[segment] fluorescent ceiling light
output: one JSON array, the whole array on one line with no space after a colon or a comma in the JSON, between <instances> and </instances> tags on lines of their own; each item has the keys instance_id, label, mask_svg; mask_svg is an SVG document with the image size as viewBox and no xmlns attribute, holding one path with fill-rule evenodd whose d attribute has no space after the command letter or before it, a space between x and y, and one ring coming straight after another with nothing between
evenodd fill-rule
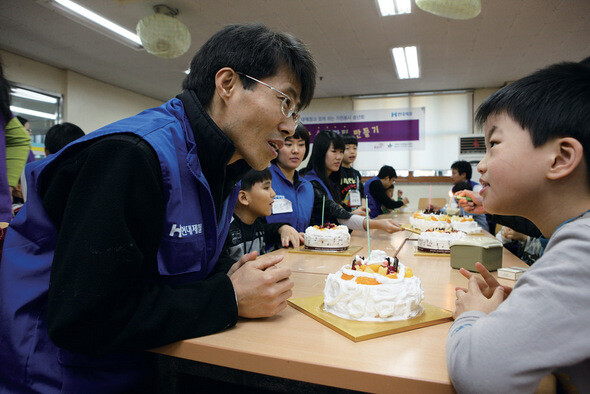
<instances>
[{"instance_id":1,"label":"fluorescent ceiling light","mask_svg":"<svg viewBox=\"0 0 590 394\"><path fill-rule=\"evenodd\" d=\"M418 63L417 48L414 46L402 48L404 47L393 48L392 52L399 80L400 79L419 78L420 74L419 65Z\"/></svg>"},{"instance_id":2,"label":"fluorescent ceiling light","mask_svg":"<svg viewBox=\"0 0 590 394\"><path fill-rule=\"evenodd\" d=\"M124 28L88 9L70 0L44 0L44 3L57 8L73 19L80 22L86 26L91 28L135 49L143 49L140 38L133 32Z\"/></svg>"},{"instance_id":3,"label":"fluorescent ceiling light","mask_svg":"<svg viewBox=\"0 0 590 394\"><path fill-rule=\"evenodd\" d=\"M49 119L56 120L58 115L56 114L47 113L28 109L14 106L10 106L10 110L14 113L18 113L23 114Z\"/></svg>"},{"instance_id":4,"label":"fluorescent ceiling light","mask_svg":"<svg viewBox=\"0 0 590 394\"><path fill-rule=\"evenodd\" d=\"M380 11L382 16L405 14L411 13L411 0L377 0Z\"/></svg>"},{"instance_id":5,"label":"fluorescent ceiling light","mask_svg":"<svg viewBox=\"0 0 590 394\"><path fill-rule=\"evenodd\" d=\"M19 88L11 88L11 94L14 96L32 100L37 101L49 103L58 103L58 98L51 96Z\"/></svg>"}]
</instances>

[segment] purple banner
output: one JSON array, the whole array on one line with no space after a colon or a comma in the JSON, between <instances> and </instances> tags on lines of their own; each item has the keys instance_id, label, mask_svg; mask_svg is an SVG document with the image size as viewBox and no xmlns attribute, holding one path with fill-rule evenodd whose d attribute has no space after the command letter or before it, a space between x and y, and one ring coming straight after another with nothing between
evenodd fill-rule
<instances>
[{"instance_id":1,"label":"purple banner","mask_svg":"<svg viewBox=\"0 0 590 394\"><path fill-rule=\"evenodd\" d=\"M316 135L320 130L331 130L341 135L348 134L356 136L359 142L404 141L419 141L419 119L412 119L410 120L369 121L365 122L337 122L318 124L304 124L310 133L310 139L312 143Z\"/></svg>"}]
</instances>

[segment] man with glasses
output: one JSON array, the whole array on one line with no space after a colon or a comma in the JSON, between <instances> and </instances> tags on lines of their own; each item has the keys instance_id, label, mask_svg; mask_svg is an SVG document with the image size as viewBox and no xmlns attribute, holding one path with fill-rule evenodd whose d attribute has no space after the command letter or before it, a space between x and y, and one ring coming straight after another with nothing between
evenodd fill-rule
<instances>
[{"instance_id":1,"label":"man with glasses","mask_svg":"<svg viewBox=\"0 0 590 394\"><path fill-rule=\"evenodd\" d=\"M300 41L288 34L273 32L261 25L237 25L225 27L206 42L193 59L180 95L160 106L92 132L49 159L31 166L28 177L30 196L7 235L0 274L0 391L17 392L112 392L149 391L152 359L145 350L188 338L214 333L235 325L239 316L252 318L272 316L284 309L291 292L290 270L275 266L283 257L248 254L233 266L217 261L227 233L239 189L235 186L249 168L265 169L297 125L299 111L311 102L315 86L316 68L310 53Z\"/></svg>"},{"instance_id":2,"label":"man with glasses","mask_svg":"<svg viewBox=\"0 0 590 394\"><path fill-rule=\"evenodd\" d=\"M386 190L394 186L397 175L395 169L387 165L381 166L381 168L377 176L367 181L364 185L364 190L367 196L368 202L368 206L370 210L369 215L372 219L378 216L382 213L382 207L392 210L403 206L409 203L408 199L402 196L402 191L398 189L398 196L402 199L397 201L389 197Z\"/></svg>"}]
</instances>

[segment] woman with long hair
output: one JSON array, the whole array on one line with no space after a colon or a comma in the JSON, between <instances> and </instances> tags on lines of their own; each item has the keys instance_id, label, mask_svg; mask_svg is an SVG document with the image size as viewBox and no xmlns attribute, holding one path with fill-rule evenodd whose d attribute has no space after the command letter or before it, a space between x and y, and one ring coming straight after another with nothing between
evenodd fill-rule
<instances>
[{"instance_id":1,"label":"woman with long hair","mask_svg":"<svg viewBox=\"0 0 590 394\"><path fill-rule=\"evenodd\" d=\"M324 130L316 135L309 161L305 169L305 178L312 183L314 191L314 200L311 218L311 225L322 225L326 222L342 224L353 230L367 229L365 207L360 207L351 212L346 211L340 204L339 184L340 180L340 168L345 148L343 138L331 130ZM391 233L402 230L392 219L370 219L369 227ZM322 215L325 219L322 224Z\"/></svg>"},{"instance_id":2,"label":"woman with long hair","mask_svg":"<svg viewBox=\"0 0 590 394\"><path fill-rule=\"evenodd\" d=\"M287 223L300 232L304 232L310 223L314 196L313 187L310 182L299 175L297 169L303 160L307 157L309 150L309 133L304 125L300 124L296 127L294 135L286 138L284 146L279 149L277 158L273 160L270 169L272 176L272 187L276 194L273 204L271 215L266 217L267 223Z\"/></svg>"},{"instance_id":3,"label":"woman with long hair","mask_svg":"<svg viewBox=\"0 0 590 394\"><path fill-rule=\"evenodd\" d=\"M12 219L12 190L17 187L29 154L31 138L18 119L12 113L10 109L10 86L4 75L2 64L0 62L0 222L10 222Z\"/></svg>"}]
</instances>

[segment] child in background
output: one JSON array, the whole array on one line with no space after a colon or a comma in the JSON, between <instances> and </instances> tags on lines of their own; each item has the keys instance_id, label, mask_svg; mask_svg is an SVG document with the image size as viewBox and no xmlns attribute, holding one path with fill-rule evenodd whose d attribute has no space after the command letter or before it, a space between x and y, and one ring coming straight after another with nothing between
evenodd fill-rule
<instances>
[{"instance_id":1,"label":"child in background","mask_svg":"<svg viewBox=\"0 0 590 394\"><path fill-rule=\"evenodd\" d=\"M341 205L349 212L359 207L365 205L365 199L364 186L362 181L362 177L359 171L351 167L357 157L358 141L354 135L347 134L342 136L345 146L345 148L340 170L340 183Z\"/></svg>"},{"instance_id":2,"label":"child in background","mask_svg":"<svg viewBox=\"0 0 590 394\"><path fill-rule=\"evenodd\" d=\"M516 283L514 289L501 285L480 263L475 264L482 277L460 270L469 279L468 288L456 288L456 320L450 329L447 340L447 361L450 378L458 392L496 393L501 392L533 392L545 374L554 373L565 392L590 392L590 250L590 67L576 63L562 63L545 68L506 86L488 97L477 111L476 121L484 126L487 150L485 157L478 165L484 209L491 213L505 215L519 215L529 219L550 239L543 254Z\"/></svg>"},{"instance_id":3,"label":"child in background","mask_svg":"<svg viewBox=\"0 0 590 394\"><path fill-rule=\"evenodd\" d=\"M227 238L220 258L226 263L228 259L236 262L245 254L256 251L260 255L264 254L267 245L278 243L285 247L292 245L297 248L303 241L303 235L299 233L292 227L283 223L265 223L260 218L270 215L275 194L271 186L272 177L269 168L261 171L251 170L244 176L241 182L241 188Z\"/></svg>"},{"instance_id":4,"label":"child in background","mask_svg":"<svg viewBox=\"0 0 590 394\"><path fill-rule=\"evenodd\" d=\"M391 210L396 209L408 204L409 200L403 196L403 192L398 189L398 201L392 199L393 195L389 196L386 192L390 187L393 188L397 177L397 173L393 167L384 164L381 168L377 176L372 178L365 183L364 187L366 191L370 212L370 217L374 218L383 213L382 207L384 207Z\"/></svg>"}]
</instances>

